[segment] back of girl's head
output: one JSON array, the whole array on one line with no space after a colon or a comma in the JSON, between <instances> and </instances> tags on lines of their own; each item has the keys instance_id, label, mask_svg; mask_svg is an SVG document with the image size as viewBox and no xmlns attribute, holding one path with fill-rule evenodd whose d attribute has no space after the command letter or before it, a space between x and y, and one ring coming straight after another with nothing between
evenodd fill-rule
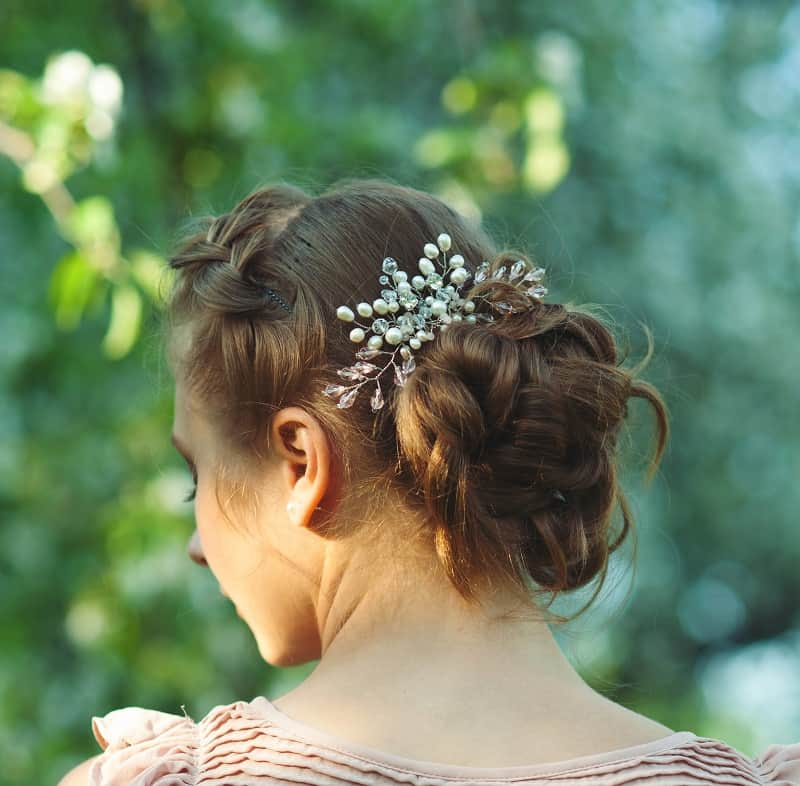
<instances>
[{"instance_id":1,"label":"back of girl's head","mask_svg":"<svg viewBox=\"0 0 800 786\"><path fill-rule=\"evenodd\" d=\"M284 182L259 188L222 216L201 219L169 259L175 274L167 315L172 365L214 428L221 447L217 478L231 503L258 506L258 471L268 456L270 413L294 404L315 415L329 437L340 496L334 509L321 509L316 527L322 537L383 538L387 506L407 546L428 549L466 602L479 602L483 588L508 588L524 601L547 595L548 607L559 594L600 580L582 611L600 594L610 556L634 530L630 508L618 481L617 442L632 397L645 398L653 407L658 427L649 476L653 477L668 437L667 410L656 389L636 377L653 350L649 331L647 356L636 369L623 368L614 337L594 308L532 300L515 286L490 274L520 258L533 265L531 257L517 250L499 250L485 232L428 193L380 180L351 179L338 183L317 197ZM342 384L336 370L353 364L356 347L335 310L378 297L382 260L389 255L410 272L425 245L445 232L471 274L461 296L476 296L476 313L492 312L495 321L454 322L415 352L416 368L402 388L383 380L384 407L373 413L366 394L345 410L322 392L328 384ZM475 284L474 272L482 260L490 261L488 278ZM622 513L622 528L612 533L613 514L618 504ZM278 292L291 311L267 294L267 286ZM519 310L494 309L496 302L506 302Z\"/></svg>"}]
</instances>

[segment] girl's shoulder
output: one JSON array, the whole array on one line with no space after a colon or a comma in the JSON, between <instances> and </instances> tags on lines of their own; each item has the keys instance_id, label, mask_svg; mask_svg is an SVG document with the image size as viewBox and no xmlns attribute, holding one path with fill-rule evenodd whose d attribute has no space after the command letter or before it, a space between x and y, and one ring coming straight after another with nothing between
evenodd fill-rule
<instances>
[{"instance_id":1,"label":"girl's shoulder","mask_svg":"<svg viewBox=\"0 0 800 786\"><path fill-rule=\"evenodd\" d=\"M181 706L182 715L134 706L119 708L91 719L92 734L104 752L93 760L89 770L89 786L123 786L134 782L139 786L193 786L201 780L211 783L225 783L227 775L242 771L234 755L241 741L258 737L263 731L258 719L246 711L249 702L238 701L225 705L217 705L199 721L194 721Z\"/></svg>"},{"instance_id":2,"label":"girl's shoulder","mask_svg":"<svg viewBox=\"0 0 800 786\"><path fill-rule=\"evenodd\" d=\"M328 784L333 778L341 783L396 783L398 777L422 776L426 783L483 782L552 783L555 776L563 786L591 786L593 770L597 771L597 783L632 786L640 780L648 786L674 782L681 773L690 783L726 783L738 786L800 786L800 742L770 745L752 759L719 740L682 733L673 735L681 744L628 749L624 758L610 754L591 762L534 767L525 776L518 767L513 775L507 769L479 777L469 769L436 764L433 771L403 767L401 757L368 755L369 750L338 744L335 738L287 719L262 696L250 702L240 701L214 707L197 723L182 709L182 715L134 706L124 707L91 719L93 735L104 752L90 762L88 786L195 786L201 782L207 786L247 781L250 785L295 781L301 767L305 784Z\"/></svg>"}]
</instances>

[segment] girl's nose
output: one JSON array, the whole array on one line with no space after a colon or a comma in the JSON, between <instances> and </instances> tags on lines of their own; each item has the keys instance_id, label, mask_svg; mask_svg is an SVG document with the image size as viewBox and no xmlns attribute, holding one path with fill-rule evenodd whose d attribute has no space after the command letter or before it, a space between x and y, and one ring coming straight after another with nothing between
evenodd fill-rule
<instances>
[{"instance_id":1,"label":"girl's nose","mask_svg":"<svg viewBox=\"0 0 800 786\"><path fill-rule=\"evenodd\" d=\"M197 529L195 528L188 542L187 551L190 558L199 565L207 567L208 564L203 554L202 547Z\"/></svg>"}]
</instances>

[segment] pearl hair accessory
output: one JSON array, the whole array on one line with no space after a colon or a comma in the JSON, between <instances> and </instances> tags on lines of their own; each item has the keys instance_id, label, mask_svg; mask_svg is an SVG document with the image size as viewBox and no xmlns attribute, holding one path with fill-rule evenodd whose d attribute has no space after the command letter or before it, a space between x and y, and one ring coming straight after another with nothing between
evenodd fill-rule
<instances>
[{"instance_id":1,"label":"pearl hair accessory","mask_svg":"<svg viewBox=\"0 0 800 786\"><path fill-rule=\"evenodd\" d=\"M447 254L451 247L451 235L440 233L436 244L429 242L424 245L423 254L417 264L421 275L414 275L409 283L407 274L391 256L383 260L379 282L385 287L372 303L362 302L356 306L357 314L366 318L378 315L369 325L356 321L354 312L345 305L337 307L337 318L357 325L350 332L351 341L361 343L370 329L374 333L356 353L358 360L354 365L337 371L340 378L356 383L350 386L328 385L323 391L326 396L340 398L336 407L347 408L353 405L362 385L375 380L376 386L370 401L372 411L377 412L385 403L378 377L390 364L394 367L394 383L402 387L416 366L412 350L418 350L424 342L434 340L434 328L446 330L452 322L494 321L492 314L475 314L475 299L485 300L503 314L521 310L504 301L494 302L480 295L465 300L460 294L461 287L472 274L464 267L464 258L459 254L453 254L448 261ZM490 279L499 280L508 274L506 280L518 286L534 301L539 301L549 290L540 284L545 271L541 266L528 271L526 260L519 259L508 268L505 264L491 274ZM482 260L473 277L476 284L487 279L489 262ZM370 362L380 354L392 356L382 368ZM398 351L403 360L401 366L394 363ZM382 349L384 342L395 347L392 351ZM404 313L394 316L403 307Z\"/></svg>"},{"instance_id":2,"label":"pearl hair accessory","mask_svg":"<svg viewBox=\"0 0 800 786\"><path fill-rule=\"evenodd\" d=\"M408 376L416 367L412 352L435 337L434 328L445 330L453 322L464 321L475 323L479 318L486 322L495 322L492 314L474 314L476 299L485 300L502 314L521 311L505 301L492 301L480 295L467 300L461 297L460 288L471 275L463 265L464 259L459 253L451 256L448 263L446 252L451 249L451 237L444 232L437 236L437 244L425 243L423 256L418 261L418 268L423 275L415 275L409 285L407 273L399 269L397 261L390 257L383 259L383 273L378 280L386 287L372 304L364 302L358 304L356 310L361 317L379 316L369 326L355 321L355 314L346 306L337 307L337 318L357 324L350 332L350 340L361 344L369 329L375 334L356 353L359 362L336 373L343 379L356 382L353 386L328 385L323 392L326 396L339 397L338 408L352 407L362 384L374 380L377 385L370 402L374 413L385 405L378 377L390 364L394 366L395 383L402 387ZM519 259L509 267L503 265L489 276L494 281L502 278L520 288L534 301L539 301L549 291L540 283L546 269L538 267L528 271L526 261ZM263 292L291 315L292 310L280 294L265 286ZM482 283L488 276L489 261L482 261L474 276L475 283ZM392 355L386 365L381 368L369 362L380 354ZM555 489L551 496L563 502L567 501L561 491ZM391 352L381 350L384 340L397 348ZM285 508L293 519L296 506L290 501ZM398 350L403 358L402 367L393 363ZM383 318L398 312L402 306L406 311L398 317ZM445 284L443 275L449 275L450 283ZM441 273L437 272L434 262L439 264ZM375 371L379 372L374 377L367 376ZM427 288L433 294L423 294Z\"/></svg>"}]
</instances>

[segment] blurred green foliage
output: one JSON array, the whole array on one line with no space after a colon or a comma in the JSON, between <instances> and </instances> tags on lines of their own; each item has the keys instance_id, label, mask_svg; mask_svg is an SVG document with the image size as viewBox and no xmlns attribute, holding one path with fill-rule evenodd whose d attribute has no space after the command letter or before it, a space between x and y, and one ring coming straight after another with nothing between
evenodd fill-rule
<instances>
[{"instance_id":1,"label":"blurred green foliage","mask_svg":"<svg viewBox=\"0 0 800 786\"><path fill-rule=\"evenodd\" d=\"M596 611L558 634L586 679L611 697L674 728L725 739L751 755L768 743L800 740L799 371L800 218L800 8L790 1L608 0L602 3L440 3L338 0L321 3L147 1L40 6L11 0L0 7L0 126L2 335L0 347L0 586L4 615L0 638L0 783L53 783L78 761L97 753L89 717L132 704L202 717L214 704L280 694L314 666L277 671L261 661L253 640L208 575L185 557L192 512L182 499L191 482L169 443L173 390L157 347L164 253L187 215L227 209L251 188L274 178L321 186L341 176L383 176L431 190L470 216L481 217L502 244L527 247L549 270L550 299L601 302L618 321L638 360L644 348L640 320L652 326L658 346L645 377L660 387L671 409L673 434L660 474L649 489L640 483L650 411L633 407L625 479L640 527L638 569L632 577L623 558ZM618 603L631 580L636 590L622 608Z\"/></svg>"}]
</instances>

